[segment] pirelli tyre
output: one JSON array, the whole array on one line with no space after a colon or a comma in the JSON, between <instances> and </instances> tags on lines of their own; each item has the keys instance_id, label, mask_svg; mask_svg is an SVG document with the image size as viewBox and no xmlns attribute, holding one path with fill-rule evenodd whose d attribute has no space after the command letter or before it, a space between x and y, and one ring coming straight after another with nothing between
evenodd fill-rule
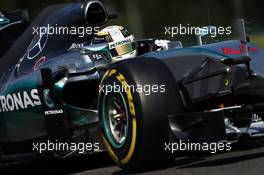
<instances>
[{"instance_id":1,"label":"pirelli tyre","mask_svg":"<svg viewBox=\"0 0 264 175\"><path fill-rule=\"evenodd\" d=\"M174 155L165 150L165 143L169 142L171 137L168 119L168 115L182 111L182 105L178 87L169 70L163 62L157 59L145 58L134 58L113 64L103 77L100 85L99 106L99 112L100 124L102 131L102 138L107 150L111 157L121 168L132 172L158 168L168 164L170 161L174 160Z\"/></svg>"}]
</instances>

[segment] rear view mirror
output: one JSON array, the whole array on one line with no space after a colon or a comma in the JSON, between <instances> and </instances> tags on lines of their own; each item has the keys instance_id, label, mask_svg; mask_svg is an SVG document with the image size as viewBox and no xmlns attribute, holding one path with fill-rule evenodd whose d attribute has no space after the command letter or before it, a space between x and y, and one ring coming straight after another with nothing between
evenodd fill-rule
<instances>
[{"instance_id":1,"label":"rear view mirror","mask_svg":"<svg viewBox=\"0 0 264 175\"><path fill-rule=\"evenodd\" d=\"M216 27L212 26L207 26L200 28L196 29L195 34L197 38L197 44L200 45L198 46L203 45L202 38L204 36L206 36L210 34L210 32L213 33L217 32L216 31Z\"/></svg>"},{"instance_id":2,"label":"rear view mirror","mask_svg":"<svg viewBox=\"0 0 264 175\"><path fill-rule=\"evenodd\" d=\"M104 24L108 22L109 17L105 7L104 6L100 1L96 0L88 0L90 1L86 1L84 6L85 10L85 20L87 24L87 25L92 26L99 26Z\"/></svg>"}]
</instances>

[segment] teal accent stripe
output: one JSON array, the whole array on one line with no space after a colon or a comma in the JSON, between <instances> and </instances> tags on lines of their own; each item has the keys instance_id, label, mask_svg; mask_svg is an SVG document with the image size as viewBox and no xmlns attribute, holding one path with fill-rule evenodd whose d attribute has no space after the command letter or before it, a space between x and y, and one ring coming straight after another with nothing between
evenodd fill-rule
<instances>
[{"instance_id":1,"label":"teal accent stripe","mask_svg":"<svg viewBox=\"0 0 264 175\"><path fill-rule=\"evenodd\" d=\"M4 17L0 17L0 26L2 24L6 24L10 23L10 20L9 19Z\"/></svg>"}]
</instances>

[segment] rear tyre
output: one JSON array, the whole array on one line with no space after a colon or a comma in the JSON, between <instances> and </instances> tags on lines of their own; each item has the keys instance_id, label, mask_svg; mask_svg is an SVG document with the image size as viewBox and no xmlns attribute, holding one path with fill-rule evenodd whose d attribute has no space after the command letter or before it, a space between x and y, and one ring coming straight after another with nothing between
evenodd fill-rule
<instances>
[{"instance_id":1,"label":"rear tyre","mask_svg":"<svg viewBox=\"0 0 264 175\"><path fill-rule=\"evenodd\" d=\"M100 124L102 131L102 136L107 150L113 160L122 168L132 172L158 168L163 166L174 160L174 156L165 149L165 143L170 142L171 134L168 119L168 115L178 113L182 111L182 105L178 87L166 65L159 60L148 58L142 58L138 59L131 59L112 65L110 69L104 74L100 87L105 89L100 91L99 100L99 114ZM118 87L129 87L122 90Z\"/></svg>"}]
</instances>

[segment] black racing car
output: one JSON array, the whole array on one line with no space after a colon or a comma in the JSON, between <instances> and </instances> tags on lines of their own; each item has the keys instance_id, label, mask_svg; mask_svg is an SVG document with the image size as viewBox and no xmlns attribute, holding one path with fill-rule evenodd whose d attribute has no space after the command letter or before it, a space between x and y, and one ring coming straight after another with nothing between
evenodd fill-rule
<instances>
[{"instance_id":1,"label":"black racing car","mask_svg":"<svg viewBox=\"0 0 264 175\"><path fill-rule=\"evenodd\" d=\"M174 146L179 143L193 143L197 144L206 143L222 143L229 148L228 142L237 142L242 138L263 136L264 88L263 50L249 42L245 34L241 35L241 39L185 48L182 48L179 42L167 51L153 51L153 40L140 40L142 53L139 57L112 63L106 55L106 51L87 44L91 41L93 34L81 38L77 33L69 35L62 33L58 35L51 35L46 30L42 31L32 30L49 26L56 27L61 26L70 28L89 27L96 30L107 23L108 19L116 16L108 14L103 4L96 0L87 1L51 6L47 8L30 24L25 11L16 11L12 13L2 13L0 17L1 62L0 67L0 136L1 156L2 160L12 157L20 158L29 153L33 156L50 155L62 158L80 153L80 148L85 148L85 152L92 153L107 150L113 160L121 167L127 170L133 171L160 166L168 163L175 158L172 149L177 150Z\"/></svg>"}]
</instances>

